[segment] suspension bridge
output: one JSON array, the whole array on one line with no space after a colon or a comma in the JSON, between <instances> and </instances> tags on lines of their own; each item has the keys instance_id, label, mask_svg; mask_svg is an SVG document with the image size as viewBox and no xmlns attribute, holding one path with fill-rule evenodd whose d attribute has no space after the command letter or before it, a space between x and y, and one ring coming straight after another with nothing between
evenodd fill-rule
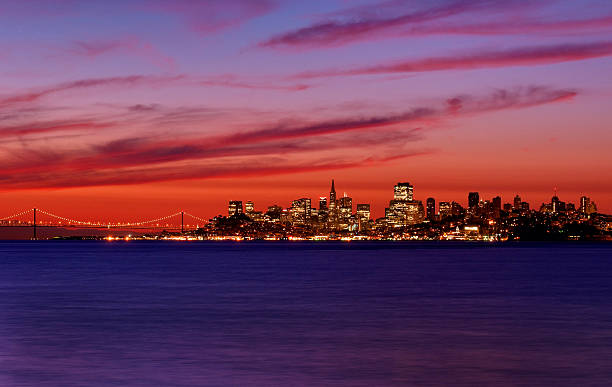
<instances>
[{"instance_id":1,"label":"suspension bridge","mask_svg":"<svg viewBox=\"0 0 612 387\"><path fill-rule=\"evenodd\" d=\"M37 239L37 228L44 227L53 228L81 228L104 229L154 230L168 230L186 232L184 231L196 229L207 223L205 219L191 214L185 211L181 211L157 218L140 221L110 222L81 220L61 216L45 210L37 208L32 208L1 218L0 219L0 228L7 227L32 227L33 239Z\"/></svg>"}]
</instances>

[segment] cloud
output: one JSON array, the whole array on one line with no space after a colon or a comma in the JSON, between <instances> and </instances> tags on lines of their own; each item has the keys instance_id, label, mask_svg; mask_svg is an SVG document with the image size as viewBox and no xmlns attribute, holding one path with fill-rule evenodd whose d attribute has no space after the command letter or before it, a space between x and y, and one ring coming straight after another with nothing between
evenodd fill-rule
<instances>
[{"instance_id":1,"label":"cloud","mask_svg":"<svg viewBox=\"0 0 612 387\"><path fill-rule=\"evenodd\" d=\"M551 33L555 32L565 34L577 31L608 29L612 28L612 16L606 16L589 19L577 19L545 21L541 20L521 20L468 23L464 24L458 23L452 23L424 24L410 27L398 32L398 36L421 36L443 34L488 35L517 34L532 34Z\"/></svg>"},{"instance_id":2,"label":"cloud","mask_svg":"<svg viewBox=\"0 0 612 387\"><path fill-rule=\"evenodd\" d=\"M294 78L311 78L336 76L423 72L451 70L465 70L483 68L495 68L513 66L521 66L559 63L604 57L612 55L612 42L597 42L593 43L583 43L525 47L502 50L496 50L430 58L400 61L350 69L317 71L298 74Z\"/></svg>"},{"instance_id":3,"label":"cloud","mask_svg":"<svg viewBox=\"0 0 612 387\"><path fill-rule=\"evenodd\" d=\"M452 97L431 106L409 109L403 112L367 117L347 117L335 120L273 124L252 131L220 135L194 136L146 133L140 136L121 138L62 151L55 148L12 149L13 158L2 158L3 170L0 174L0 186L6 189L116 184L135 184L139 182L229 176L246 176L252 173L268 174L310 170L320 167L359 165L368 162L379 163L429 150L409 150L406 146L423 138L423 129L403 129L425 122L506 109L521 108L568 100L577 95L577 91L534 86L510 89L499 89L486 96L461 95ZM68 123L55 129L50 125L25 125L19 128L12 128L13 134L22 130L39 130L49 134L55 131L71 130ZM156 114L161 109L155 105L153 110L136 108L136 114ZM38 176L36 179L15 179L14 176ZM335 163L324 162L331 157ZM152 128L159 125L151 121Z\"/></svg>"},{"instance_id":4,"label":"cloud","mask_svg":"<svg viewBox=\"0 0 612 387\"><path fill-rule=\"evenodd\" d=\"M170 76L159 76L133 75L131 76L117 77L97 78L83 79L59 84L22 93L18 93L0 98L0 109L23 103L31 103L53 94L74 90L98 87L130 87L143 85L152 86L157 86L168 83L177 81L186 78L182 75Z\"/></svg>"},{"instance_id":5,"label":"cloud","mask_svg":"<svg viewBox=\"0 0 612 387\"><path fill-rule=\"evenodd\" d=\"M609 7L603 6L598 17L578 19L547 19L553 12L549 7L551 2L533 2L518 0L507 1L489 0L458 1L452 0L428 3L428 7L415 8L414 2L393 0L346 9L323 16L324 21L276 35L258 44L259 47L276 48L310 49L341 46L352 43L392 37L421 36L439 34L478 34L482 35L513 34L583 31L596 30L612 27L612 18ZM537 14L538 8L542 8L543 12Z\"/></svg>"},{"instance_id":6,"label":"cloud","mask_svg":"<svg viewBox=\"0 0 612 387\"><path fill-rule=\"evenodd\" d=\"M295 91L301 91L309 89L312 86L301 83L302 84L283 85L271 83L256 83L243 80L233 75L220 75L215 77L210 77L206 79L199 81L199 84L204 86L237 88L257 90Z\"/></svg>"},{"instance_id":7,"label":"cloud","mask_svg":"<svg viewBox=\"0 0 612 387\"><path fill-rule=\"evenodd\" d=\"M104 55L114 54L129 55L135 55L143 58L149 62L167 71L174 71L177 66L173 58L163 54L151 44L134 37L124 37L119 39L80 41L75 41L64 51L76 56L84 57L94 59Z\"/></svg>"},{"instance_id":8,"label":"cloud","mask_svg":"<svg viewBox=\"0 0 612 387\"><path fill-rule=\"evenodd\" d=\"M204 1L188 0L175 0L171 1L161 0L148 0L140 4L144 7L166 13L172 13L184 18L192 29L201 34L208 34L239 25L260 16L267 14L277 7L277 2L274 0L208 0Z\"/></svg>"},{"instance_id":9,"label":"cloud","mask_svg":"<svg viewBox=\"0 0 612 387\"><path fill-rule=\"evenodd\" d=\"M575 97L578 92L572 89L556 89L540 86L530 86L511 89L499 89L484 97L477 97L468 95L456 96L448 99L443 106L426 106L414 108L403 112L378 116L349 118L301 124L282 123L247 132L230 135L218 141L224 143L251 143L281 139L298 138L386 127L409 123L413 124L426 123L458 114L474 114L513 108L521 108L569 100Z\"/></svg>"},{"instance_id":10,"label":"cloud","mask_svg":"<svg viewBox=\"0 0 612 387\"><path fill-rule=\"evenodd\" d=\"M473 0L471 1L445 1L440 5L436 4L428 8L414 10L411 3L400 1L388 1L384 3L349 9L342 13L333 15L336 19L329 20L277 35L259 44L260 47L282 48L287 47L299 47L314 48L328 46L338 46L357 41L369 40L387 36L397 36L404 26L441 19L474 11L498 10L512 7L529 5L524 1Z\"/></svg>"},{"instance_id":11,"label":"cloud","mask_svg":"<svg viewBox=\"0 0 612 387\"><path fill-rule=\"evenodd\" d=\"M17 105L28 104L32 103L54 94L96 87L133 87L137 86L156 87L180 83L189 86L197 86L220 87L285 91L291 92L306 90L312 86L301 84L286 85L270 83L266 84L252 83L232 75L224 75L204 77L181 75L164 75L160 76L146 75L133 75L129 76L84 79L61 83L28 91L0 97L0 109L12 108Z\"/></svg>"},{"instance_id":12,"label":"cloud","mask_svg":"<svg viewBox=\"0 0 612 387\"><path fill-rule=\"evenodd\" d=\"M247 159L221 160L209 163L191 166L187 169L184 165L174 166L170 165L154 166L136 169L132 168L93 169L79 172L77 179L73 173L49 170L43 173L31 174L20 177L0 171L0 185L4 188L21 189L44 188L63 188L108 185L128 185L162 181L258 176L286 174L324 170L334 170L380 164L392 160L414 157L432 152L426 151L404 151L382 157L369 155L350 159L342 158L337 158L314 161L296 161L282 157L262 157L255 159Z\"/></svg>"},{"instance_id":13,"label":"cloud","mask_svg":"<svg viewBox=\"0 0 612 387\"><path fill-rule=\"evenodd\" d=\"M34 134L53 133L71 131L95 130L107 128L113 126L113 124L94 121L78 120L68 120L64 121L36 122L26 124L10 126L0 126L0 138L32 135Z\"/></svg>"}]
</instances>

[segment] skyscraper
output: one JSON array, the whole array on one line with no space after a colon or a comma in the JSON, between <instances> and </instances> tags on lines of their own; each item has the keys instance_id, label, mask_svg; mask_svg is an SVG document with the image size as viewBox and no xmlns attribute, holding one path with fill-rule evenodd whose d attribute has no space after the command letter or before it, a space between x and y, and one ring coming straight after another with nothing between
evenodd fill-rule
<instances>
[{"instance_id":1,"label":"skyscraper","mask_svg":"<svg viewBox=\"0 0 612 387\"><path fill-rule=\"evenodd\" d=\"M522 200L520 196L518 195L517 194L514 198L513 203L513 207L515 210L520 211L522 206Z\"/></svg>"},{"instance_id":2,"label":"skyscraper","mask_svg":"<svg viewBox=\"0 0 612 387\"><path fill-rule=\"evenodd\" d=\"M293 223L300 224L305 224L310 222L311 218L311 198L302 198L293 201L290 211L291 213L291 219Z\"/></svg>"},{"instance_id":3,"label":"skyscraper","mask_svg":"<svg viewBox=\"0 0 612 387\"><path fill-rule=\"evenodd\" d=\"M347 224L349 219L352 215L352 198L347 196L345 196L339 199L339 207L340 217L342 221L343 224Z\"/></svg>"},{"instance_id":4,"label":"skyscraper","mask_svg":"<svg viewBox=\"0 0 612 387\"><path fill-rule=\"evenodd\" d=\"M477 192L470 192L468 195L468 207L470 208L474 208L478 207L479 201L479 193Z\"/></svg>"},{"instance_id":5,"label":"skyscraper","mask_svg":"<svg viewBox=\"0 0 612 387\"><path fill-rule=\"evenodd\" d=\"M368 223L370 220L371 215L370 208L370 204L357 204L356 211L357 218L358 222L359 231L362 231L368 228Z\"/></svg>"},{"instance_id":6,"label":"skyscraper","mask_svg":"<svg viewBox=\"0 0 612 387\"><path fill-rule=\"evenodd\" d=\"M238 215L243 213L243 202L234 200L235 201L229 201L228 210L228 215L231 216Z\"/></svg>"},{"instance_id":7,"label":"skyscraper","mask_svg":"<svg viewBox=\"0 0 612 387\"><path fill-rule=\"evenodd\" d=\"M405 182L403 183L397 183L394 188L394 200L399 200L412 201L413 199L413 186L409 183Z\"/></svg>"},{"instance_id":8,"label":"skyscraper","mask_svg":"<svg viewBox=\"0 0 612 387\"><path fill-rule=\"evenodd\" d=\"M328 208L327 203L327 197L320 197L319 200L319 211L327 211Z\"/></svg>"},{"instance_id":9,"label":"skyscraper","mask_svg":"<svg viewBox=\"0 0 612 387\"><path fill-rule=\"evenodd\" d=\"M436 203L434 198L428 198L426 202L426 210L427 218L432 221L435 217L436 211Z\"/></svg>"},{"instance_id":10,"label":"skyscraper","mask_svg":"<svg viewBox=\"0 0 612 387\"><path fill-rule=\"evenodd\" d=\"M450 202L440 202L439 204L439 208L440 218L443 219L451 216L452 214L452 207Z\"/></svg>"},{"instance_id":11,"label":"skyscraper","mask_svg":"<svg viewBox=\"0 0 612 387\"><path fill-rule=\"evenodd\" d=\"M337 202L335 186L334 180L332 178L332 182L330 191L329 202L328 206L330 211L335 211Z\"/></svg>"},{"instance_id":12,"label":"skyscraper","mask_svg":"<svg viewBox=\"0 0 612 387\"><path fill-rule=\"evenodd\" d=\"M360 220L370 220L371 214L371 209L370 204L357 204L357 215Z\"/></svg>"}]
</instances>

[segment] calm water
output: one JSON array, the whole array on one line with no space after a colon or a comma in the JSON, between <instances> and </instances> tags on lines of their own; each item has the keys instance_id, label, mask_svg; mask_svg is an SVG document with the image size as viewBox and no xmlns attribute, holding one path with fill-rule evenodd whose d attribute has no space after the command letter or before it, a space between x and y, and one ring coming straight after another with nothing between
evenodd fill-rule
<instances>
[{"instance_id":1,"label":"calm water","mask_svg":"<svg viewBox=\"0 0 612 387\"><path fill-rule=\"evenodd\" d=\"M368 386L401 385L528 385L539 386L612 385L612 244L533 244L497 246L464 244L384 243L198 243L0 242L0 386L235 386L258 385L298 386L329 385Z\"/></svg>"}]
</instances>

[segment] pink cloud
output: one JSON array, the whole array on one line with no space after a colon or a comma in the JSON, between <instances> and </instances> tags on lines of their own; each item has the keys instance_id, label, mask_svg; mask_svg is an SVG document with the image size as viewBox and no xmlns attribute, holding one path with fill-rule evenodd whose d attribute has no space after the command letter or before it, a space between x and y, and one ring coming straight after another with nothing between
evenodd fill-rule
<instances>
[{"instance_id":1,"label":"pink cloud","mask_svg":"<svg viewBox=\"0 0 612 387\"><path fill-rule=\"evenodd\" d=\"M26 152L19 150L19 158L12 160L3 160L4 169L0 176L0 183L5 189L89 185L124 184L151 181L228 176L245 176L251 173L267 174L306 170L310 164L315 171L318 165L361 165L368 162L380 163L416 152L404 150L404 145L422 139L423 129L401 130L396 125L415 125L423 121L431 121L506 109L520 108L562 101L575 97L576 91L533 86L511 90L497 90L491 94L480 97L465 95L453 97L436 106L415 108L404 112L370 117L347 117L343 119L295 124L274 124L248 132L213 136L195 137L184 136L180 138L155 135L118 139L59 153L54 150L37 149ZM25 124L18 127L4 127L12 136L71 130L90 130L96 123L65 122L67 123ZM151 106L128 111L147 121L147 114L158 116L159 107ZM17 175L38 177L35 179L13 179ZM328 153L335 156L333 164L325 161ZM160 126L153 120L150 125L154 127ZM274 167L282 163L285 167ZM306 162L302 154L310 161Z\"/></svg>"},{"instance_id":2,"label":"pink cloud","mask_svg":"<svg viewBox=\"0 0 612 387\"><path fill-rule=\"evenodd\" d=\"M200 33L205 34L213 33L224 29L242 24L254 18L259 17L268 13L276 8L277 4L275 0L209 0L205 1L183 0L166 1L164 0L153 0L143 3L143 6L153 9L176 14L185 19L191 27L191 28Z\"/></svg>"},{"instance_id":3,"label":"pink cloud","mask_svg":"<svg viewBox=\"0 0 612 387\"><path fill-rule=\"evenodd\" d=\"M298 74L295 78L310 78L336 76L423 72L451 70L464 70L482 68L493 68L513 66L521 66L558 63L604 57L612 55L612 42L598 42L594 43L584 43L526 47L498 50L484 51L467 54L462 54L421 59L400 61L350 69L316 71Z\"/></svg>"},{"instance_id":4,"label":"pink cloud","mask_svg":"<svg viewBox=\"0 0 612 387\"><path fill-rule=\"evenodd\" d=\"M472 13L492 13L537 6L521 0L482 0L464 1L450 0L435 4L429 7L415 9L414 3L394 0L353 8L327 15L328 20L277 35L258 44L260 47L277 48L314 48L339 46L355 42L403 35L405 28L414 25L420 25L437 20L441 20L460 15Z\"/></svg>"},{"instance_id":5,"label":"pink cloud","mask_svg":"<svg viewBox=\"0 0 612 387\"><path fill-rule=\"evenodd\" d=\"M91 58L96 58L103 55L113 54L130 55L135 55L143 58L149 62L165 70L170 71L176 70L177 65L173 58L163 54L151 44L132 37L125 37L121 39L81 41L74 41L67 51L73 55Z\"/></svg>"}]
</instances>

